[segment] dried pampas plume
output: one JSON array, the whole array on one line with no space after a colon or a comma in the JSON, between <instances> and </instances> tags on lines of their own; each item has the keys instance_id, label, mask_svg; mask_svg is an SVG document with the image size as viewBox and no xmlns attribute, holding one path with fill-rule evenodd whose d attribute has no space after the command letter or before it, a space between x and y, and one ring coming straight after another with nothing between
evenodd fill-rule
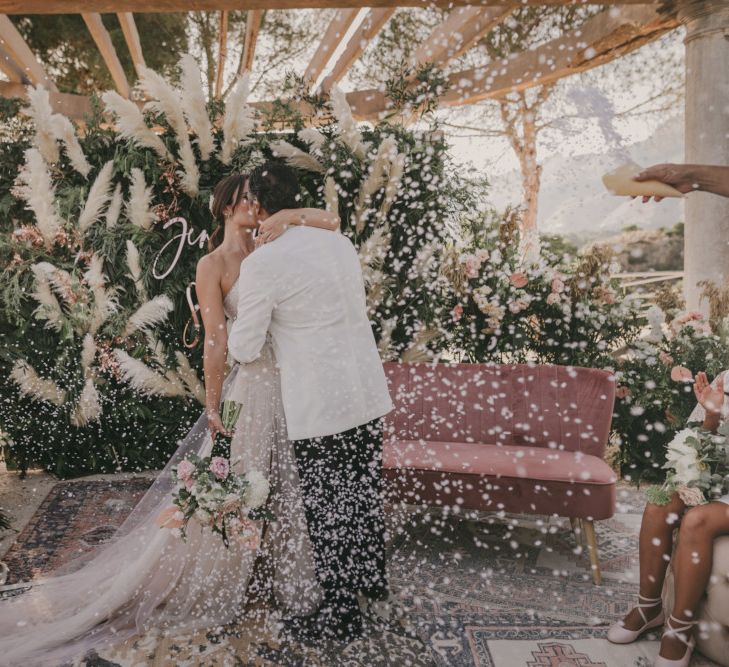
<instances>
[{"instance_id":1,"label":"dried pampas plume","mask_svg":"<svg viewBox=\"0 0 729 667\"><path fill-rule=\"evenodd\" d=\"M103 166L90 189L82 212L79 218L78 224L79 228L82 233L86 232L88 228L100 219L102 210L109 200L109 194L113 169L113 162L111 159Z\"/></svg>"},{"instance_id":2,"label":"dried pampas plume","mask_svg":"<svg viewBox=\"0 0 729 667\"><path fill-rule=\"evenodd\" d=\"M52 120L57 139L63 142L66 148L66 152L71 163L74 168L86 178L91 170L91 166L86 159L75 132L74 126L68 118L60 114L54 114Z\"/></svg>"},{"instance_id":3,"label":"dried pampas plume","mask_svg":"<svg viewBox=\"0 0 729 667\"><path fill-rule=\"evenodd\" d=\"M325 169L323 165L311 155L301 150L289 143L283 140L270 143L270 147L275 156L283 157L290 166L319 173L324 173Z\"/></svg>"},{"instance_id":4,"label":"dried pampas plume","mask_svg":"<svg viewBox=\"0 0 729 667\"><path fill-rule=\"evenodd\" d=\"M146 230L150 229L157 218L156 214L151 210L152 194L152 188L146 186L144 175L140 169L135 167L131 171L131 184L126 209L127 216L134 225Z\"/></svg>"},{"instance_id":5,"label":"dried pampas plume","mask_svg":"<svg viewBox=\"0 0 729 667\"><path fill-rule=\"evenodd\" d=\"M371 145L369 142L362 142L362 136L352 115L351 108L346 99L346 95L338 85L332 87L330 94L330 100L333 114L337 121L339 134L342 141L359 159L364 160Z\"/></svg>"},{"instance_id":6,"label":"dried pampas plume","mask_svg":"<svg viewBox=\"0 0 729 667\"><path fill-rule=\"evenodd\" d=\"M427 362L433 360L433 355L427 347L428 344L437 339L442 335L438 330L425 328L416 333L410 347L402 355L401 361L406 362Z\"/></svg>"},{"instance_id":7,"label":"dried pampas plume","mask_svg":"<svg viewBox=\"0 0 729 667\"><path fill-rule=\"evenodd\" d=\"M238 80L233 90L226 101L225 112L222 123L223 133L223 140L220 159L222 163L228 165L232 159L233 154L240 141L252 133L255 128L255 120L254 111L247 101L250 91L250 72L245 72Z\"/></svg>"},{"instance_id":8,"label":"dried pampas plume","mask_svg":"<svg viewBox=\"0 0 729 667\"><path fill-rule=\"evenodd\" d=\"M324 185L324 197L326 210L334 213L339 214L339 199L336 182L332 177L326 177Z\"/></svg>"},{"instance_id":9,"label":"dried pampas plume","mask_svg":"<svg viewBox=\"0 0 729 667\"><path fill-rule=\"evenodd\" d=\"M121 189L121 184L117 183L108 208L106 214L105 221L107 229L113 229L117 224L123 203L123 199Z\"/></svg>"},{"instance_id":10,"label":"dried pampas plume","mask_svg":"<svg viewBox=\"0 0 729 667\"><path fill-rule=\"evenodd\" d=\"M199 184L199 172L190 141L179 92L174 88L160 75L147 67L141 66L139 70L140 74L139 87L150 99L145 105L145 109L149 109L164 115L174 130L178 139L180 161L184 170L180 173L181 179L181 185L185 192L192 197L197 196Z\"/></svg>"},{"instance_id":11,"label":"dried pampas plume","mask_svg":"<svg viewBox=\"0 0 729 667\"><path fill-rule=\"evenodd\" d=\"M81 358L81 366L85 375L87 375L96 356L97 348L94 338L89 332L84 337L82 345Z\"/></svg>"},{"instance_id":12,"label":"dried pampas plume","mask_svg":"<svg viewBox=\"0 0 729 667\"><path fill-rule=\"evenodd\" d=\"M165 320L174 307L172 301L165 295L159 295L141 305L130 318L124 331L124 335L127 336L138 330L144 330Z\"/></svg>"},{"instance_id":13,"label":"dried pampas plume","mask_svg":"<svg viewBox=\"0 0 729 667\"><path fill-rule=\"evenodd\" d=\"M175 354L178 365L177 373L181 379L190 395L194 397L201 405L205 405L206 401L205 388L198 378L194 370L191 366L187 358L179 349Z\"/></svg>"},{"instance_id":14,"label":"dried pampas plume","mask_svg":"<svg viewBox=\"0 0 729 667\"><path fill-rule=\"evenodd\" d=\"M191 128L197 136L197 141L203 162L208 160L214 148L214 139L210 119L207 112L205 99L201 82L201 72L193 56L189 54L184 54L180 61L182 90L183 111Z\"/></svg>"},{"instance_id":15,"label":"dried pampas plume","mask_svg":"<svg viewBox=\"0 0 729 667\"><path fill-rule=\"evenodd\" d=\"M89 266L84 276L85 281L90 287L94 297L94 304L90 316L88 327L90 333L95 334L108 317L118 309L118 302L116 296L116 290L105 288L106 277L103 272L103 261L97 254L93 254L90 261Z\"/></svg>"},{"instance_id":16,"label":"dried pampas plume","mask_svg":"<svg viewBox=\"0 0 729 667\"><path fill-rule=\"evenodd\" d=\"M64 404L66 399L66 392L57 386L52 380L41 378L31 366L25 360L18 360L14 365L10 374L11 379L15 382L18 387L21 394L37 400L41 400L59 406Z\"/></svg>"},{"instance_id":17,"label":"dried pampas plume","mask_svg":"<svg viewBox=\"0 0 729 667\"><path fill-rule=\"evenodd\" d=\"M126 255L129 272L128 276L134 281L138 294L144 299L146 299L146 291L141 277L142 275L138 250L135 244L131 240L127 240L126 243L127 255Z\"/></svg>"},{"instance_id":18,"label":"dried pampas plume","mask_svg":"<svg viewBox=\"0 0 729 667\"><path fill-rule=\"evenodd\" d=\"M70 422L77 427L82 427L100 419L102 411L99 394L94 384L93 380L89 378L86 381L84 387L80 396L70 415Z\"/></svg>"},{"instance_id":19,"label":"dried pampas plume","mask_svg":"<svg viewBox=\"0 0 729 667\"><path fill-rule=\"evenodd\" d=\"M34 264L31 268L35 278L35 290L32 295L39 305L35 312L36 318L46 320L46 327L60 332L63 326L64 318L63 312L60 303L51 288L50 280L48 274L48 266L54 267L49 264L44 262L42 263Z\"/></svg>"},{"instance_id":20,"label":"dried pampas plume","mask_svg":"<svg viewBox=\"0 0 729 667\"><path fill-rule=\"evenodd\" d=\"M123 377L133 387L142 393L148 395L175 396L185 396L185 389L178 383L172 382L164 376L156 372L141 361L137 360L121 349L115 349L114 353Z\"/></svg>"},{"instance_id":21,"label":"dried pampas plume","mask_svg":"<svg viewBox=\"0 0 729 667\"><path fill-rule=\"evenodd\" d=\"M150 148L164 159L171 159L171 155L162 141L145 123L143 115L135 103L122 97L114 91L106 91L102 96L106 110L117 117L117 128L119 136L130 141L139 146Z\"/></svg>"},{"instance_id":22,"label":"dried pampas plume","mask_svg":"<svg viewBox=\"0 0 729 667\"><path fill-rule=\"evenodd\" d=\"M297 133L300 140L308 144L313 150L321 152L324 148L327 140L326 136L316 129L314 128L304 128Z\"/></svg>"},{"instance_id":23,"label":"dried pampas plume","mask_svg":"<svg viewBox=\"0 0 729 667\"><path fill-rule=\"evenodd\" d=\"M37 227L43 237L46 248L50 249L54 243L56 237L62 228L62 222L56 210L55 203L55 190L43 159L38 149L28 149L25 153L25 168L21 170L18 178L22 186L20 190L26 202L26 208L34 213Z\"/></svg>"},{"instance_id":24,"label":"dried pampas plume","mask_svg":"<svg viewBox=\"0 0 729 667\"><path fill-rule=\"evenodd\" d=\"M27 93L29 105L22 110L32 119L35 129L33 140L34 145L39 151L47 163L56 163L60 156L53 123L53 114L50 104L48 91L40 86L36 87L28 86Z\"/></svg>"},{"instance_id":25,"label":"dried pampas plume","mask_svg":"<svg viewBox=\"0 0 729 667\"><path fill-rule=\"evenodd\" d=\"M361 233L364 228L367 219L368 205L376 192L386 185L390 164L396 160L398 154L395 140L391 137L387 137L382 142L379 147L365 179L360 188L355 208L356 232Z\"/></svg>"}]
</instances>

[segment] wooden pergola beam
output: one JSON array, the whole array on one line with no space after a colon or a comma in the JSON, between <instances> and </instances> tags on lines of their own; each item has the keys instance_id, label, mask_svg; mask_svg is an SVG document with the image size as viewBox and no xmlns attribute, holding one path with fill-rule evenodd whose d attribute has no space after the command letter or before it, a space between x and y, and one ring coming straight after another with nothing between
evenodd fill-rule
<instances>
[{"instance_id":1,"label":"wooden pergola beam","mask_svg":"<svg viewBox=\"0 0 729 667\"><path fill-rule=\"evenodd\" d=\"M49 102L53 112L63 114L72 119L77 120L81 120L85 114L91 113L91 105L90 98L84 95L71 94L54 91L49 91ZM4 82L0 81L0 96L7 98L16 98L27 100L27 92L26 85L22 83L8 82Z\"/></svg>"},{"instance_id":2,"label":"wooden pergola beam","mask_svg":"<svg viewBox=\"0 0 729 667\"><path fill-rule=\"evenodd\" d=\"M384 26L395 11L394 9L371 9L353 35L327 75L321 85L321 89L327 93L335 83L341 80L353 64L362 54L368 44Z\"/></svg>"},{"instance_id":3,"label":"wooden pergola beam","mask_svg":"<svg viewBox=\"0 0 729 667\"><path fill-rule=\"evenodd\" d=\"M359 10L355 8L337 10L334 16L330 22L325 33L304 74L304 79L313 83L315 83L321 73L332 55L336 50L350 26L358 14Z\"/></svg>"},{"instance_id":4,"label":"wooden pergola beam","mask_svg":"<svg viewBox=\"0 0 729 667\"><path fill-rule=\"evenodd\" d=\"M0 69L8 78L12 82L22 83L27 78L22 68L16 63L8 52L0 45Z\"/></svg>"},{"instance_id":5,"label":"wooden pergola beam","mask_svg":"<svg viewBox=\"0 0 729 667\"><path fill-rule=\"evenodd\" d=\"M238 72L239 75L246 71L251 71L253 66L257 41L260 30L263 17L263 10L248 10L246 20L246 31L243 52Z\"/></svg>"},{"instance_id":6,"label":"wooden pergola beam","mask_svg":"<svg viewBox=\"0 0 729 667\"><path fill-rule=\"evenodd\" d=\"M118 19L129 51L136 70L139 75L140 69L146 66L144 56L142 51L140 39L132 13L128 12L122 12L117 14Z\"/></svg>"},{"instance_id":7,"label":"wooden pergola beam","mask_svg":"<svg viewBox=\"0 0 729 667\"><path fill-rule=\"evenodd\" d=\"M103 24L100 13L82 13L82 16L104 60L111 75L118 93L123 97L128 99L130 95L130 87L124 71L108 32Z\"/></svg>"},{"instance_id":8,"label":"wooden pergola beam","mask_svg":"<svg viewBox=\"0 0 729 667\"><path fill-rule=\"evenodd\" d=\"M431 62L441 65L457 58L473 46L476 42L501 23L512 13L516 5L509 6L488 8L476 7L459 7L453 10L441 24L436 26L420 47L416 51L412 59L412 64L416 66Z\"/></svg>"},{"instance_id":9,"label":"wooden pergola beam","mask_svg":"<svg viewBox=\"0 0 729 667\"><path fill-rule=\"evenodd\" d=\"M56 14L94 12L99 13L133 12L137 13L150 12L172 12L271 9L286 9L331 8L332 0L0 0L0 13L13 14ZM471 5L485 7L501 7L512 4L512 0L432 0L428 2L421 0L337 0L334 4L339 8L383 8L435 6L450 9L454 7ZM575 4L575 0L520 0L520 4L531 5L552 5ZM625 5L630 4L645 4L645 0L610 0L601 4Z\"/></svg>"},{"instance_id":10,"label":"wooden pergola beam","mask_svg":"<svg viewBox=\"0 0 729 667\"><path fill-rule=\"evenodd\" d=\"M483 67L453 73L448 78L448 89L440 99L440 106L454 106L471 104L487 99L497 99L509 93L544 84L596 67L632 51L657 38L678 25L678 17L658 14L654 6L644 5L604 11L586 22L578 29L531 50L519 53L508 59ZM383 92L375 89L352 92L348 97L355 117L360 120L376 120L389 110L390 104Z\"/></svg>"},{"instance_id":11,"label":"wooden pergola beam","mask_svg":"<svg viewBox=\"0 0 729 667\"><path fill-rule=\"evenodd\" d=\"M216 71L215 98L219 99L222 95L224 74L224 68L227 55L228 12L229 11L221 11L219 23L219 37L218 54Z\"/></svg>"},{"instance_id":12,"label":"wooden pergola beam","mask_svg":"<svg viewBox=\"0 0 729 667\"><path fill-rule=\"evenodd\" d=\"M56 91L57 87L47 75L44 69L8 16L0 13L0 47L2 51L3 69L12 81L19 76L22 83L30 83L43 86L50 91Z\"/></svg>"}]
</instances>

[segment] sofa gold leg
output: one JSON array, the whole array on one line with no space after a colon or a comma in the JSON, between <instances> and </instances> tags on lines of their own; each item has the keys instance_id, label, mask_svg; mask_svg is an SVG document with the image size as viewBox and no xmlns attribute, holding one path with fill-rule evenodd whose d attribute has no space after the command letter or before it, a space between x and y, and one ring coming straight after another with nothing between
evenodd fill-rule
<instances>
[{"instance_id":1,"label":"sofa gold leg","mask_svg":"<svg viewBox=\"0 0 729 667\"><path fill-rule=\"evenodd\" d=\"M582 519L581 522L586 541L592 572L594 585L601 585L602 581L602 577L600 569L597 542L593 520Z\"/></svg>"}]
</instances>

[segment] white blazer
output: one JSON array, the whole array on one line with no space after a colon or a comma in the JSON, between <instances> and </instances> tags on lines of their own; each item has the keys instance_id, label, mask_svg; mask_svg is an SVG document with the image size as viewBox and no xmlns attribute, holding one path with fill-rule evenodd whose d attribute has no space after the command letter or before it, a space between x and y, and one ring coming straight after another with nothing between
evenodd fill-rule
<instances>
[{"instance_id":1,"label":"white blazer","mask_svg":"<svg viewBox=\"0 0 729 667\"><path fill-rule=\"evenodd\" d=\"M230 354L241 363L250 363L258 357L270 332L281 377L283 403L290 441L340 433L384 415L393 409L382 364L367 314L364 284L357 252L346 236L321 229L298 226L291 228L276 240L259 248L241 263L238 309L228 340Z\"/></svg>"}]
</instances>

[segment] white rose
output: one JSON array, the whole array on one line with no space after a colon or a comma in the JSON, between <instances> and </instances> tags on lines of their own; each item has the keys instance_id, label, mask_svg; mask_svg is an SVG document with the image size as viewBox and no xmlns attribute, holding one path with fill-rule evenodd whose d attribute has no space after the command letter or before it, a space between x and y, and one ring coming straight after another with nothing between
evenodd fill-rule
<instances>
[{"instance_id":1,"label":"white rose","mask_svg":"<svg viewBox=\"0 0 729 667\"><path fill-rule=\"evenodd\" d=\"M266 502L269 494L269 484L267 480L260 471L252 470L246 475L249 485L244 494L243 499L246 506L252 509L260 507Z\"/></svg>"}]
</instances>

